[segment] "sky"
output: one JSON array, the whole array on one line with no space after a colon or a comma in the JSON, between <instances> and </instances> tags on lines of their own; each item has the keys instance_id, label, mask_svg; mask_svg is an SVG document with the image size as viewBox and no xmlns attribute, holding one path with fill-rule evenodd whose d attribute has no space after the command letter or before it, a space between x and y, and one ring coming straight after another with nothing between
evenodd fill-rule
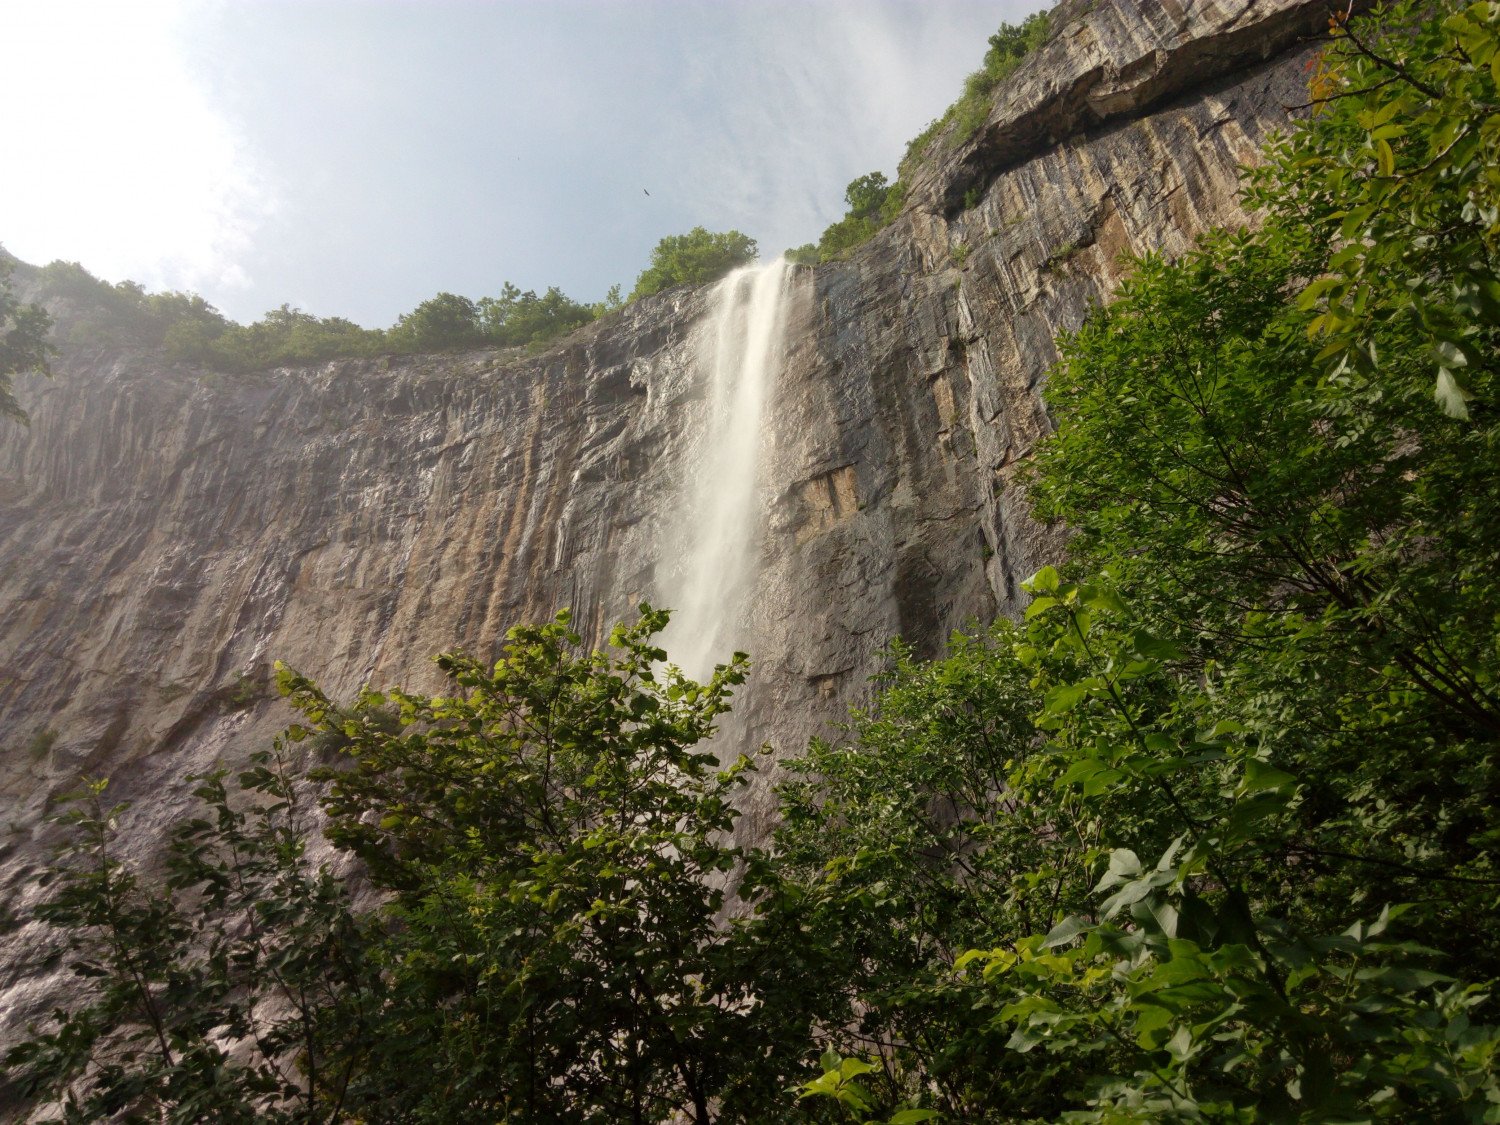
<instances>
[{"instance_id":1,"label":"sky","mask_svg":"<svg viewBox=\"0 0 1500 1125\"><path fill-rule=\"evenodd\" d=\"M995 28L1046 5L1040 0L0 0L0 135L9 158L0 185L0 245L29 262L78 261L99 277L199 293L242 322L283 304L380 328L440 290L480 298L512 282L527 290L557 285L576 300L595 301L615 282L629 290L659 238L698 226L745 231L767 256L811 240L843 212L843 188L856 176L878 169L893 177L906 142L955 99Z\"/></svg>"}]
</instances>

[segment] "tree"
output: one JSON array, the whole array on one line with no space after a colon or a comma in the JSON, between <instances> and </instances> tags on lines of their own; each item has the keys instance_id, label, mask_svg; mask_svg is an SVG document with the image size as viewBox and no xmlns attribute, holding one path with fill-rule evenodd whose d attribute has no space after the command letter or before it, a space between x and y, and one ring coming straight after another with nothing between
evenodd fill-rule
<instances>
[{"instance_id":1,"label":"tree","mask_svg":"<svg viewBox=\"0 0 1500 1125\"><path fill-rule=\"evenodd\" d=\"M617 282L608 289L603 300L590 306L592 314L596 319L615 312L624 307L625 301L621 285Z\"/></svg>"},{"instance_id":2,"label":"tree","mask_svg":"<svg viewBox=\"0 0 1500 1125\"><path fill-rule=\"evenodd\" d=\"M687 233L663 238L653 250L648 268L640 275L629 299L635 300L679 284L702 284L716 280L734 269L754 261L758 255L756 241L738 231L711 232L700 226Z\"/></svg>"},{"instance_id":3,"label":"tree","mask_svg":"<svg viewBox=\"0 0 1500 1125\"><path fill-rule=\"evenodd\" d=\"M386 347L386 333L368 329L342 318L321 318L285 304L249 325L223 324L215 331L211 323L180 318L167 333L165 342L169 355L208 363L219 369L235 371L264 370L275 366L317 363L341 356L372 355Z\"/></svg>"},{"instance_id":4,"label":"tree","mask_svg":"<svg viewBox=\"0 0 1500 1125\"><path fill-rule=\"evenodd\" d=\"M879 214L891 189L886 177L883 173L876 171L857 178L846 187L845 200L851 215L861 218L873 218Z\"/></svg>"},{"instance_id":5,"label":"tree","mask_svg":"<svg viewBox=\"0 0 1500 1125\"><path fill-rule=\"evenodd\" d=\"M479 346L484 342L477 304L468 298L445 292L420 304L410 312L402 315L388 333L389 340L399 351L443 351Z\"/></svg>"},{"instance_id":6,"label":"tree","mask_svg":"<svg viewBox=\"0 0 1500 1125\"><path fill-rule=\"evenodd\" d=\"M320 317L285 304L252 323L243 326L229 320L197 294L176 292L149 293L136 282L124 281L112 285L93 276L79 264L56 261L38 271L38 291L67 304L67 342L97 346L162 348L170 358L203 364L220 371L243 372L393 352L445 351L468 347L534 345L563 335L622 304L615 289L597 306L581 305L553 286L540 295L506 283L500 296L474 300L443 292L400 317L390 330L368 329L341 317Z\"/></svg>"},{"instance_id":7,"label":"tree","mask_svg":"<svg viewBox=\"0 0 1500 1125\"><path fill-rule=\"evenodd\" d=\"M335 706L312 681L280 667L277 682L303 718L241 780L242 797L230 801L219 773L199 780L208 812L174 827L165 884L114 854L119 809L104 808L96 784L64 822L70 834L39 917L62 930L93 993L6 1055L28 1092L53 1098L73 1121L125 1112L140 1120L440 1122L658 1122L679 1114L698 1124L769 1120L801 1063L804 1037L771 1042L752 967L771 957L744 925L721 924L727 888L746 855L728 841L737 815L730 802L751 768L744 758L724 769L703 743L745 672L741 654L700 685L684 678L651 642L668 616L643 605L639 622L615 629L616 655L583 651L565 612L549 625L515 627L493 666L453 653L439 659L453 690L448 696L366 691L352 706ZM330 841L358 857L384 904L356 919L339 879L306 863L306 828L295 812L303 781L286 763L297 745L341 750L349 765L316 771Z\"/></svg>"},{"instance_id":8,"label":"tree","mask_svg":"<svg viewBox=\"0 0 1500 1125\"><path fill-rule=\"evenodd\" d=\"M551 287L541 297L533 290L522 291L512 283L505 283L499 297L487 297L480 300L477 307L478 318L485 338L495 344L505 346L525 345L554 338L593 320L596 314L592 309L570 299L556 287Z\"/></svg>"},{"instance_id":9,"label":"tree","mask_svg":"<svg viewBox=\"0 0 1500 1125\"><path fill-rule=\"evenodd\" d=\"M1054 926L958 958L973 974L974 993L1013 1031L1008 1045L1046 1069L1055 1058L1072 1067L1076 1121L1481 1120L1500 1095L1500 1028L1480 1022L1489 1005L1484 968L1472 965L1469 945L1429 929L1433 911L1491 897L1495 881L1383 858L1377 821L1354 814L1334 837L1317 787L1335 765L1318 753L1319 731L1271 717L1253 674L1265 648L1275 662L1297 649L1287 636L1249 639L1226 665L1205 667L1156 631L1163 623L1124 600L1106 575L1072 583L1047 567L1028 585L1036 597L1021 658L1034 670L1052 769L1035 775L1019 799L1053 803L1071 794L1095 832L1094 857L1077 874L1096 881L1090 909L1058 917ZM1314 701L1321 686L1311 669L1288 702ZM1417 887L1424 901L1395 901Z\"/></svg>"},{"instance_id":10,"label":"tree","mask_svg":"<svg viewBox=\"0 0 1500 1125\"><path fill-rule=\"evenodd\" d=\"M337 732L355 767L328 773L329 838L364 861L376 886L394 896L381 913L387 938L380 951L387 998L371 1064L355 1082L353 1097L378 1119L657 1122L675 1113L707 1125L713 1103L730 1103L765 1058L753 1030L754 993L736 967L734 931L718 925L726 880L742 856L727 840L737 815L729 798L745 782L747 759L721 770L711 752L694 747L709 735L745 672L742 654L700 686L684 678L650 641L668 617L644 605L638 623L614 630L615 655L582 651L565 612L549 625L514 628L493 667L456 654L439 658L455 693L439 697L367 692L353 709L339 710L310 682L283 669L279 681L308 724L291 732ZM737 1120L722 1105L714 1120ZM398 713L397 731L379 719Z\"/></svg>"},{"instance_id":11,"label":"tree","mask_svg":"<svg viewBox=\"0 0 1500 1125\"><path fill-rule=\"evenodd\" d=\"M138 283L127 280L111 284L93 276L77 262L53 261L37 272L37 291L47 298L61 301L66 325L66 342L82 345L116 347L156 347L164 344L174 357L202 359L208 346L230 328L232 323L200 296L182 292L149 293Z\"/></svg>"},{"instance_id":12,"label":"tree","mask_svg":"<svg viewBox=\"0 0 1500 1125\"><path fill-rule=\"evenodd\" d=\"M25 424L29 419L14 395L12 381L15 375L36 371L50 375L48 358L55 350L47 339L52 322L46 310L37 304L23 304L13 293L10 278L14 268L14 261L0 253L0 414Z\"/></svg>"},{"instance_id":13,"label":"tree","mask_svg":"<svg viewBox=\"0 0 1500 1125\"><path fill-rule=\"evenodd\" d=\"M1031 673L1017 659L1018 630L1002 622L980 637L954 636L944 660L920 661L899 643L893 645L871 710L855 714L844 742L817 742L787 765L789 778L778 790L782 818L760 907L762 923L784 936L764 939L783 953L767 970L763 993L808 1005L819 1043L841 1061L864 1056L877 1065L857 1078L871 1109L892 1110L918 1100L950 1119L974 1122L1050 1118L1066 1107L1058 1077L1005 1051L1011 1030L995 1024L991 1008L974 1005L954 961L966 949L1050 925L1054 913L1087 905L1087 885L1076 872L1090 832L1076 832L1076 802L1018 798L1018 787L1037 765Z\"/></svg>"},{"instance_id":14,"label":"tree","mask_svg":"<svg viewBox=\"0 0 1500 1125\"><path fill-rule=\"evenodd\" d=\"M1500 4L1483 3L1397 4L1375 22L1335 15L1329 23L1333 44L1312 84L1316 126L1297 130L1273 149L1271 166L1252 178L1251 202L1288 223L1302 223L1346 245L1302 291L1302 306L1317 313L1308 327L1324 345L1316 358L1330 377L1356 391L1414 376L1386 366L1374 340L1399 327L1427 347L1427 381L1444 411L1456 418L1467 418L1473 401L1495 409L1495 329L1500 320L1500 62Z\"/></svg>"},{"instance_id":15,"label":"tree","mask_svg":"<svg viewBox=\"0 0 1500 1125\"><path fill-rule=\"evenodd\" d=\"M272 754L256 755L231 800L222 771L195 778L202 815L185 816L172 827L164 871L120 858L123 805L104 805L105 782L90 783L72 797L58 820L67 829L62 848L44 878L51 887L35 915L62 934L81 993L78 1000L5 1054L3 1062L22 1095L61 1107L64 1122L120 1121L329 1123L343 1119L349 1080L364 1058L362 1039L379 987L341 879L306 860L308 825L284 746Z\"/></svg>"},{"instance_id":16,"label":"tree","mask_svg":"<svg viewBox=\"0 0 1500 1125\"><path fill-rule=\"evenodd\" d=\"M1500 618L1497 421L1493 411L1495 318L1460 314L1496 263L1487 235L1482 140L1496 110L1493 61L1500 7L1398 5L1379 23L1343 24L1315 85L1325 107L1272 150L1251 194L1267 211L1254 232L1213 235L1176 263L1148 255L1111 304L1065 341L1047 395L1060 423L1031 488L1042 512L1076 527L1069 574L1038 574L1023 657L1033 670L1057 791L1081 797L1100 825L1095 905L974 958L1018 1049L1100 1059L1086 1092L1091 1120L1285 1118L1482 1119L1497 1097L1497 1028L1483 1021L1500 954L1487 914L1500 881L1500 695L1493 622ZM1466 410L1443 394L1435 363L1462 353ZM1453 158L1458 164L1430 182L1423 169Z\"/></svg>"},{"instance_id":17,"label":"tree","mask_svg":"<svg viewBox=\"0 0 1500 1125\"><path fill-rule=\"evenodd\" d=\"M1063 1098L1045 1114L1083 1121L1486 1120L1500 1101L1500 1032L1493 1017L1500 944L1489 920L1500 879L1500 657L1493 624L1500 619L1500 464L1493 398L1496 325L1483 296L1495 276L1492 143L1500 5L1398 5L1381 24L1335 22L1336 39L1314 84L1324 108L1273 149L1252 185L1264 219L1253 232L1211 235L1178 261L1147 255L1111 303L1065 340L1046 394L1059 424L1028 487L1039 512L1073 527L1069 567L1036 574L1025 629L1008 647L1029 688L1036 744L1005 750L1005 793L1032 821L1007 906L1050 884L1061 892L1041 924L995 910L966 932L936 924L930 932L983 943L960 955L895 958L982 852L964 848L950 871L914 849L881 846L943 805L950 763L920 769L923 725L894 742L872 727L848 755L816 754L822 779L790 795L788 822L825 874L794 880L812 906L846 904L850 930L869 915L873 953L848 972L849 1009L900 1031L865 1047L859 1075L828 1067L819 1094L860 1089L871 1104L915 1089L946 1098L943 1041L921 1050L915 1029L940 987L952 989L946 1012L981 1013L971 1027L937 1009L953 1053L1002 1034L1008 1051L992 1069L997 1084L963 1119L982 1120L1030 1089ZM930 679L962 685L968 663L952 659ZM879 926L890 898L919 923ZM932 730L946 730L950 708L921 707ZM918 1068L896 1091L892 1061ZM1443 392L1443 361L1465 409ZM985 747L956 737L963 760ZM999 660L979 680L1007 681Z\"/></svg>"}]
</instances>

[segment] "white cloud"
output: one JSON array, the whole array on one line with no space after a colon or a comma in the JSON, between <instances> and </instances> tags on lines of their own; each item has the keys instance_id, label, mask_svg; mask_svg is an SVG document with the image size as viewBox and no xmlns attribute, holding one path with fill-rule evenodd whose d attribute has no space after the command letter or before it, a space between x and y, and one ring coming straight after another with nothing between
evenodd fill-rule
<instances>
[{"instance_id":1,"label":"white cloud","mask_svg":"<svg viewBox=\"0 0 1500 1125\"><path fill-rule=\"evenodd\" d=\"M155 288L236 288L248 282L239 263L259 222L271 211L271 196L232 126L215 107L194 65L191 16L205 13L185 0L51 0L0 6L0 40L7 44L6 66L0 70L0 130L9 157L7 175L0 179L0 240L14 253L27 260L76 259L107 279L133 278Z\"/></svg>"}]
</instances>

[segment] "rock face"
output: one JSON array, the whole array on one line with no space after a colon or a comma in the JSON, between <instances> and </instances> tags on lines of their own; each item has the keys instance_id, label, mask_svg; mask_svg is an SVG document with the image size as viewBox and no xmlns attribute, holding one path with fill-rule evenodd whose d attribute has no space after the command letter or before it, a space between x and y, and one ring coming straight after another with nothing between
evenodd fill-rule
<instances>
[{"instance_id":1,"label":"rock face","mask_svg":"<svg viewBox=\"0 0 1500 1125\"><path fill-rule=\"evenodd\" d=\"M535 357L490 353L346 362L248 377L217 376L142 354L68 354L52 379L23 382L32 425L0 427L0 896L18 906L39 856L48 803L82 774L112 776L118 796L136 801L132 836L144 849L187 798L185 775L260 748L290 716L269 687L269 662L281 658L345 697L366 681L436 687L429 656L452 647L493 653L507 626L568 607L595 640L654 591L656 555L704 405L694 346L711 290L677 289L637 303ZM884 644L898 633L929 654L965 622L1018 611L1024 576L1059 554L1062 533L1033 523L1012 477L1050 427L1037 390L1056 355L1054 340L1117 284L1123 253L1182 250L1205 227L1242 222L1235 174L1306 95L1307 40L1327 9L1312 0L1064 0L1053 15L1053 38L1005 83L982 130L915 173L905 214L846 261L797 271L786 362L770 405L761 572L747 638L757 668L721 738L725 748L799 749L865 699ZM39 962L39 934L30 926L0 936L0 1041L36 1011L55 981ZM741 832L757 838L768 828L770 768L749 798Z\"/></svg>"}]
</instances>

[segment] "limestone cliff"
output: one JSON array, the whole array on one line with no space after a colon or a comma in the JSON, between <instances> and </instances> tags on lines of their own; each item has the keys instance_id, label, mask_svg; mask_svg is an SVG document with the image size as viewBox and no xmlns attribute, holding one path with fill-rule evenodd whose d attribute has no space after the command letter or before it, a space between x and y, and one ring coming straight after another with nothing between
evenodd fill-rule
<instances>
[{"instance_id":1,"label":"limestone cliff","mask_svg":"<svg viewBox=\"0 0 1500 1125\"><path fill-rule=\"evenodd\" d=\"M50 799L84 773L112 776L119 796L136 801L134 835L145 848L189 790L183 776L264 745L289 715L268 687L269 662L281 658L344 697L366 681L436 686L428 657L451 646L492 652L507 625L569 606L596 639L652 589L656 554L703 403L692 350L708 291L680 288L634 304L537 356L491 353L364 361L230 378L164 362L154 354L67 354L53 379L23 382L31 428L0 427L0 895L20 910ZM1076 326L1117 281L1125 252L1182 250L1206 226L1240 222L1235 173L1305 95L1308 43L1325 9L1311 0L1064 0L1054 15L1052 40L1003 84L984 128L917 171L904 215L846 261L798 271L788 360L774 391L762 557L748 644L757 665L724 738L727 747L798 749L864 698L882 646L897 633L933 653L952 628L1018 609L1018 582L1060 550L1060 533L1031 521L1012 476L1050 425L1037 390L1055 356L1054 334ZM32 1014L50 986L32 926L0 936L0 1037ZM765 831L765 786L750 799L743 831Z\"/></svg>"}]
</instances>

